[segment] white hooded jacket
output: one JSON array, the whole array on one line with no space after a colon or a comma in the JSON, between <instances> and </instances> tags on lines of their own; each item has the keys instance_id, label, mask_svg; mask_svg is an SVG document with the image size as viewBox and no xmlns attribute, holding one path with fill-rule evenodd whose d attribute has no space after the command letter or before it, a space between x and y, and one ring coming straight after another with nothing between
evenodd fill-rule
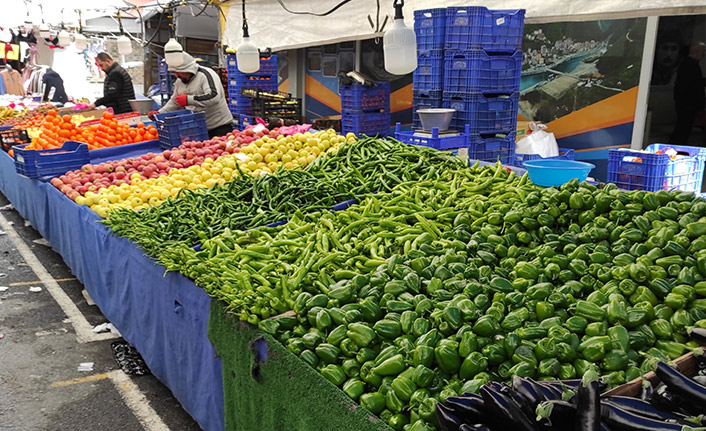
<instances>
[{"instance_id":1,"label":"white hooded jacket","mask_svg":"<svg viewBox=\"0 0 706 431\"><path fill-rule=\"evenodd\" d=\"M206 117L207 129L211 130L227 124L231 126L233 119L226 101L224 90L219 77L212 69L200 66L191 55L184 53L184 62L181 66L168 68L170 72L192 73L194 77L187 84L177 79L174 85L174 91L169 101L160 109L159 114L183 109L191 109L196 112L204 112ZM177 96L182 94L187 94L187 107L181 107L175 100Z\"/></svg>"}]
</instances>

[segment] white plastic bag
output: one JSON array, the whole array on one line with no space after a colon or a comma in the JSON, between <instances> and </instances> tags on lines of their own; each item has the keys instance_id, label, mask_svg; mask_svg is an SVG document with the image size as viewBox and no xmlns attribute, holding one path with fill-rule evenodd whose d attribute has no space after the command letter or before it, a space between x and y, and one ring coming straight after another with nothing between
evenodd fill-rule
<instances>
[{"instance_id":1,"label":"white plastic bag","mask_svg":"<svg viewBox=\"0 0 706 431\"><path fill-rule=\"evenodd\" d=\"M555 157L559 155L558 146L554 134L550 132L545 131L546 127L545 125L532 122L528 125L532 132L517 142L515 152L518 154L536 154L543 158L551 157Z\"/></svg>"}]
</instances>

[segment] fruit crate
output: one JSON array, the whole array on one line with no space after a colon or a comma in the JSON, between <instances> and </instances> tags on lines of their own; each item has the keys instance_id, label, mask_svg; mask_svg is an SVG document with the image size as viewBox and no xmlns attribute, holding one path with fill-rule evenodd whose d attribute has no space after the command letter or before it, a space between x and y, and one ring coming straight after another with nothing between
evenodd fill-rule
<instances>
[{"instance_id":1,"label":"fruit crate","mask_svg":"<svg viewBox=\"0 0 706 431\"><path fill-rule=\"evenodd\" d=\"M704 163L706 159L706 148L670 145L664 144L653 144L646 147L645 152L623 149L613 149L609 150L608 173L608 182L614 183L620 188L628 190L640 190L651 191L675 189L685 191L701 192L704 168ZM673 159L664 152L671 148L677 152L677 158Z\"/></svg>"},{"instance_id":2,"label":"fruit crate","mask_svg":"<svg viewBox=\"0 0 706 431\"><path fill-rule=\"evenodd\" d=\"M444 49L445 42L446 8L434 8L436 9L414 10L414 28L416 35L417 49L422 51L429 50L439 50Z\"/></svg>"},{"instance_id":3,"label":"fruit crate","mask_svg":"<svg viewBox=\"0 0 706 431\"><path fill-rule=\"evenodd\" d=\"M516 127L519 93L514 93L510 95L502 94L467 93L444 93L442 107L457 110L451 122L451 128L455 130L463 130L465 124L470 124L472 133L481 133L497 131L514 131Z\"/></svg>"},{"instance_id":4,"label":"fruit crate","mask_svg":"<svg viewBox=\"0 0 706 431\"><path fill-rule=\"evenodd\" d=\"M246 97L253 99L257 98L265 100L278 101L287 100L292 98L292 95L289 93L277 91L264 91L256 88L244 87L241 91L241 96Z\"/></svg>"},{"instance_id":5,"label":"fruit crate","mask_svg":"<svg viewBox=\"0 0 706 431\"><path fill-rule=\"evenodd\" d=\"M470 7L448 7L446 13L445 49L449 50L464 51L477 49L495 52L512 52L521 49L522 45L525 10L521 9L515 10L492 10L479 6Z\"/></svg>"},{"instance_id":6,"label":"fruit crate","mask_svg":"<svg viewBox=\"0 0 706 431\"><path fill-rule=\"evenodd\" d=\"M385 113L390 111L390 86L389 82L375 82L375 86L369 88L359 84L353 84L349 85L339 84L339 91L341 98L341 106L343 111L363 113Z\"/></svg>"},{"instance_id":7,"label":"fruit crate","mask_svg":"<svg viewBox=\"0 0 706 431\"><path fill-rule=\"evenodd\" d=\"M299 124L301 121L302 114L301 107L301 99L293 99L285 101L271 101L259 99L252 99L251 101L252 115L260 118L267 119L274 117L296 120Z\"/></svg>"},{"instance_id":8,"label":"fruit crate","mask_svg":"<svg viewBox=\"0 0 706 431\"><path fill-rule=\"evenodd\" d=\"M522 51L517 51L510 55L503 53L489 53L479 50L473 51L454 51L445 53L444 68L444 91L449 93L482 92L510 93L519 91L523 55Z\"/></svg>"},{"instance_id":9,"label":"fruit crate","mask_svg":"<svg viewBox=\"0 0 706 431\"><path fill-rule=\"evenodd\" d=\"M0 130L0 145L2 145L2 151L9 152L14 146L19 145L30 143L31 141L27 134L27 131L23 129L19 129L9 128L10 129Z\"/></svg>"},{"instance_id":10,"label":"fruit crate","mask_svg":"<svg viewBox=\"0 0 706 431\"><path fill-rule=\"evenodd\" d=\"M53 149L32 150L26 149L27 144L17 146L13 148L16 172L20 175L30 178L35 179L43 177L51 177L63 174L70 170L79 169L84 165L90 162L89 152L87 144L74 141L67 141L63 143L61 148Z\"/></svg>"},{"instance_id":11,"label":"fruit crate","mask_svg":"<svg viewBox=\"0 0 706 431\"><path fill-rule=\"evenodd\" d=\"M413 74L413 90L439 91L443 90L444 76L443 78L444 59L442 50L434 50L432 51L418 51L418 58L417 56L418 65Z\"/></svg>"},{"instance_id":12,"label":"fruit crate","mask_svg":"<svg viewBox=\"0 0 706 431\"><path fill-rule=\"evenodd\" d=\"M470 127L466 126L465 133L460 133L456 135L450 136L439 135L439 130L435 128L429 133L420 134L414 131L401 131L401 123L397 122L395 128L395 139L406 144L424 146L440 150L463 148L469 148L471 139Z\"/></svg>"},{"instance_id":13,"label":"fruit crate","mask_svg":"<svg viewBox=\"0 0 706 431\"><path fill-rule=\"evenodd\" d=\"M523 163L527 161L545 159L571 160L574 160L574 149L560 148L558 149L559 155L557 156L543 158L537 154L525 154L515 153L515 159L513 164L517 166L523 166Z\"/></svg>"},{"instance_id":14,"label":"fruit crate","mask_svg":"<svg viewBox=\"0 0 706 431\"><path fill-rule=\"evenodd\" d=\"M182 110L161 114L155 114L155 120L159 137L160 147L167 149L176 147L187 141L202 141L208 139L208 130L207 130L205 113L201 112L195 112L188 110Z\"/></svg>"},{"instance_id":15,"label":"fruit crate","mask_svg":"<svg viewBox=\"0 0 706 431\"><path fill-rule=\"evenodd\" d=\"M478 160L492 162L500 160L502 164L511 165L515 157L515 131L507 134L501 133L475 133L471 134L468 155L469 160Z\"/></svg>"},{"instance_id":16,"label":"fruit crate","mask_svg":"<svg viewBox=\"0 0 706 431\"><path fill-rule=\"evenodd\" d=\"M421 128L421 121L416 113L418 109L433 108L438 108L442 107L443 93L440 91L413 90L413 128L417 129Z\"/></svg>"},{"instance_id":17,"label":"fruit crate","mask_svg":"<svg viewBox=\"0 0 706 431\"><path fill-rule=\"evenodd\" d=\"M357 135L359 134L387 136L390 131L390 113L381 113L363 114L344 111L342 114L341 123L342 132L344 135L351 132Z\"/></svg>"},{"instance_id":18,"label":"fruit crate","mask_svg":"<svg viewBox=\"0 0 706 431\"><path fill-rule=\"evenodd\" d=\"M268 57L260 57L260 68L255 74L262 75L278 75L278 66L277 55L272 54ZM233 76L237 74L242 74L237 67L237 56L232 54L226 56L226 64L229 76Z\"/></svg>"}]
</instances>

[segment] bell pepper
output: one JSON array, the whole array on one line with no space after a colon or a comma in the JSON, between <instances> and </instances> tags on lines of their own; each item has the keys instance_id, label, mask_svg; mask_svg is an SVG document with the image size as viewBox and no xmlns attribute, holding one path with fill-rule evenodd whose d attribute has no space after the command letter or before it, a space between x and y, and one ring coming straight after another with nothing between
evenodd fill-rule
<instances>
[{"instance_id":1,"label":"bell pepper","mask_svg":"<svg viewBox=\"0 0 706 431\"><path fill-rule=\"evenodd\" d=\"M374 414L378 414L384 410L386 406L386 401L385 396L376 391L372 393L365 393L360 396L360 404Z\"/></svg>"},{"instance_id":2,"label":"bell pepper","mask_svg":"<svg viewBox=\"0 0 706 431\"><path fill-rule=\"evenodd\" d=\"M365 387L365 383L357 377L352 377L346 381L343 385L342 389L349 397L356 401L363 395Z\"/></svg>"},{"instance_id":3,"label":"bell pepper","mask_svg":"<svg viewBox=\"0 0 706 431\"><path fill-rule=\"evenodd\" d=\"M462 323L462 314L459 308L453 306L449 306L444 309L443 314L443 318L453 330L458 330Z\"/></svg>"},{"instance_id":4,"label":"bell pepper","mask_svg":"<svg viewBox=\"0 0 706 431\"><path fill-rule=\"evenodd\" d=\"M375 366L379 365L386 360L400 353L395 345L388 345L381 350L378 354L375 359Z\"/></svg>"},{"instance_id":5,"label":"bell pepper","mask_svg":"<svg viewBox=\"0 0 706 431\"><path fill-rule=\"evenodd\" d=\"M588 322L586 318L577 315L571 317L567 319L564 325L569 331L573 333L582 334L585 330L585 329L588 324Z\"/></svg>"},{"instance_id":6,"label":"bell pepper","mask_svg":"<svg viewBox=\"0 0 706 431\"><path fill-rule=\"evenodd\" d=\"M434 308L433 302L428 298L424 298L415 305L415 310L414 310L419 316L423 316L427 314Z\"/></svg>"},{"instance_id":7,"label":"bell pepper","mask_svg":"<svg viewBox=\"0 0 706 431\"><path fill-rule=\"evenodd\" d=\"M477 337L472 331L468 331L463 334L459 343L459 353L462 357L466 357L471 353L476 351L478 348Z\"/></svg>"},{"instance_id":8,"label":"bell pepper","mask_svg":"<svg viewBox=\"0 0 706 431\"><path fill-rule=\"evenodd\" d=\"M352 339L358 347L367 347L371 342L375 340L376 336L376 332L365 323L359 323L355 322L348 325L348 329L347 334L348 338Z\"/></svg>"},{"instance_id":9,"label":"bell pepper","mask_svg":"<svg viewBox=\"0 0 706 431\"><path fill-rule=\"evenodd\" d=\"M608 322L612 324L624 323L628 320L628 315L627 310L623 302L616 300L610 300L607 306L607 316Z\"/></svg>"},{"instance_id":10,"label":"bell pepper","mask_svg":"<svg viewBox=\"0 0 706 431\"><path fill-rule=\"evenodd\" d=\"M606 294L599 290L598 290L591 292L586 299L587 302L600 306L604 305L608 302L608 298Z\"/></svg>"},{"instance_id":11,"label":"bell pepper","mask_svg":"<svg viewBox=\"0 0 706 431\"><path fill-rule=\"evenodd\" d=\"M417 313L408 309L407 311L403 312L401 316L400 321L401 329L404 334L413 334L413 328L414 322L418 317Z\"/></svg>"},{"instance_id":12,"label":"bell pepper","mask_svg":"<svg viewBox=\"0 0 706 431\"><path fill-rule=\"evenodd\" d=\"M404 427L409 425L410 421L407 415L403 413L397 413L392 416L388 421L388 425L395 431L404 431Z\"/></svg>"},{"instance_id":13,"label":"bell pepper","mask_svg":"<svg viewBox=\"0 0 706 431\"><path fill-rule=\"evenodd\" d=\"M395 394L400 400L405 401L409 401L412 395L417 388L414 382L410 379L403 376L397 376L393 381L391 386Z\"/></svg>"},{"instance_id":14,"label":"bell pepper","mask_svg":"<svg viewBox=\"0 0 706 431\"><path fill-rule=\"evenodd\" d=\"M358 346L351 338L346 338L340 342L339 346L341 353L347 357L355 357L359 350Z\"/></svg>"},{"instance_id":15,"label":"bell pepper","mask_svg":"<svg viewBox=\"0 0 706 431\"><path fill-rule=\"evenodd\" d=\"M679 357L684 353L686 349L683 344L672 341L662 340L658 340L655 345L655 347L667 355L671 359L673 360Z\"/></svg>"},{"instance_id":16,"label":"bell pepper","mask_svg":"<svg viewBox=\"0 0 706 431\"><path fill-rule=\"evenodd\" d=\"M402 332L400 323L392 320L382 319L375 323L373 327L374 330L377 335L378 336L384 339L392 340L400 336Z\"/></svg>"},{"instance_id":17,"label":"bell pepper","mask_svg":"<svg viewBox=\"0 0 706 431\"><path fill-rule=\"evenodd\" d=\"M427 319L419 317L419 318L415 319L412 328L412 334L417 337L419 337L424 334L428 332L431 328L431 323Z\"/></svg>"},{"instance_id":18,"label":"bell pepper","mask_svg":"<svg viewBox=\"0 0 706 431\"><path fill-rule=\"evenodd\" d=\"M398 348L399 352L403 354L407 357L413 355L414 350L416 346L415 347L414 341L414 337L410 335L404 335L399 337L394 340L394 345Z\"/></svg>"},{"instance_id":19,"label":"bell pepper","mask_svg":"<svg viewBox=\"0 0 706 431\"><path fill-rule=\"evenodd\" d=\"M360 364L357 360L352 358L348 358L343 361L341 365L344 371L348 377L354 377L359 376L360 372Z\"/></svg>"},{"instance_id":20,"label":"bell pepper","mask_svg":"<svg viewBox=\"0 0 706 431\"><path fill-rule=\"evenodd\" d=\"M675 310L682 309L686 306L687 302L687 298L680 294L671 292L664 298L664 304L670 307Z\"/></svg>"},{"instance_id":21,"label":"bell pepper","mask_svg":"<svg viewBox=\"0 0 706 431\"><path fill-rule=\"evenodd\" d=\"M535 310L538 320L543 320L554 315L554 311L555 309L554 305L548 302L544 301L538 301L535 307Z\"/></svg>"},{"instance_id":22,"label":"bell pepper","mask_svg":"<svg viewBox=\"0 0 706 431\"><path fill-rule=\"evenodd\" d=\"M321 343L316 347L315 351L317 356L325 363L329 364L336 363L339 355L340 351L336 346L326 343Z\"/></svg>"},{"instance_id":23,"label":"bell pepper","mask_svg":"<svg viewBox=\"0 0 706 431\"><path fill-rule=\"evenodd\" d=\"M639 286L636 290L634 294L630 296L629 300L633 305L639 302L647 301L653 306L657 304L658 300L654 293L644 286Z\"/></svg>"},{"instance_id":24,"label":"bell pepper","mask_svg":"<svg viewBox=\"0 0 706 431\"><path fill-rule=\"evenodd\" d=\"M587 301L579 300L573 313L577 316L583 317L590 321L594 322L603 320L605 316L605 311L597 305Z\"/></svg>"},{"instance_id":25,"label":"bell pepper","mask_svg":"<svg viewBox=\"0 0 706 431\"><path fill-rule=\"evenodd\" d=\"M402 401L394 390L390 390L385 394L386 406L387 409L394 413L398 413L402 411L406 404Z\"/></svg>"},{"instance_id":26,"label":"bell pepper","mask_svg":"<svg viewBox=\"0 0 706 431\"><path fill-rule=\"evenodd\" d=\"M565 312L565 310L558 310L556 316L547 318L541 321L538 326L543 329L546 329L547 331L552 328L561 325L565 318L566 314L562 316L562 312Z\"/></svg>"},{"instance_id":27,"label":"bell pepper","mask_svg":"<svg viewBox=\"0 0 706 431\"><path fill-rule=\"evenodd\" d=\"M368 361L361 365L360 372L360 378L368 384L374 387L379 387L382 383L382 376L379 375L373 372L373 368L375 367L374 361Z\"/></svg>"},{"instance_id":28,"label":"bell pepper","mask_svg":"<svg viewBox=\"0 0 706 431\"><path fill-rule=\"evenodd\" d=\"M688 303L688 308L691 309L695 309L699 310L703 312L706 312L706 299L700 299L702 298L698 299L695 299Z\"/></svg>"},{"instance_id":29,"label":"bell pepper","mask_svg":"<svg viewBox=\"0 0 706 431\"><path fill-rule=\"evenodd\" d=\"M670 319L670 322L673 328L680 330L684 329L684 328L693 324L693 320L689 313L685 310L681 309L682 310L676 310Z\"/></svg>"},{"instance_id":30,"label":"bell pepper","mask_svg":"<svg viewBox=\"0 0 706 431\"><path fill-rule=\"evenodd\" d=\"M537 371L540 376L549 376L553 377L557 376L560 370L561 365L559 361L555 358L547 358L545 359L541 360L537 368Z\"/></svg>"},{"instance_id":31,"label":"bell pepper","mask_svg":"<svg viewBox=\"0 0 706 431\"><path fill-rule=\"evenodd\" d=\"M473 331L477 334L483 337L489 337L494 335L500 331L500 326L494 318L488 315L484 315L476 321L473 327Z\"/></svg>"},{"instance_id":32,"label":"bell pepper","mask_svg":"<svg viewBox=\"0 0 706 431\"><path fill-rule=\"evenodd\" d=\"M628 314L628 318L626 322L625 321L625 326L630 329L636 328L644 323L648 320L648 311L634 307L632 307L627 310Z\"/></svg>"},{"instance_id":33,"label":"bell pepper","mask_svg":"<svg viewBox=\"0 0 706 431\"><path fill-rule=\"evenodd\" d=\"M307 349L313 349L324 340L319 333L315 332L309 332L302 336L301 339Z\"/></svg>"},{"instance_id":34,"label":"bell pepper","mask_svg":"<svg viewBox=\"0 0 706 431\"><path fill-rule=\"evenodd\" d=\"M515 331L521 338L525 340L529 340L541 338L545 337L547 333L547 329L538 326L530 327L526 326Z\"/></svg>"},{"instance_id":35,"label":"bell pepper","mask_svg":"<svg viewBox=\"0 0 706 431\"><path fill-rule=\"evenodd\" d=\"M383 376L387 376L399 374L401 372L406 368L405 362L403 357L400 353L385 360L378 365L377 365L371 370L376 374Z\"/></svg>"},{"instance_id":36,"label":"bell pepper","mask_svg":"<svg viewBox=\"0 0 706 431\"><path fill-rule=\"evenodd\" d=\"M519 377L531 378L535 376L537 371L535 365L525 361L520 361L522 362L517 363L511 367L508 371L508 375L515 375Z\"/></svg>"},{"instance_id":37,"label":"bell pepper","mask_svg":"<svg viewBox=\"0 0 706 431\"><path fill-rule=\"evenodd\" d=\"M340 366L333 364L329 364L321 369L321 374L332 383L337 386L341 386L345 382L347 378L346 374Z\"/></svg>"},{"instance_id":38,"label":"bell pepper","mask_svg":"<svg viewBox=\"0 0 706 431\"><path fill-rule=\"evenodd\" d=\"M412 377L412 381L418 386L424 388L430 385L435 377L435 373L430 369L424 365L420 364L414 368L414 372Z\"/></svg>"},{"instance_id":39,"label":"bell pepper","mask_svg":"<svg viewBox=\"0 0 706 431\"><path fill-rule=\"evenodd\" d=\"M436 363L442 372L449 374L455 374L458 370L461 364L461 358L458 352L458 349L453 347L451 344L442 344L434 349Z\"/></svg>"},{"instance_id":40,"label":"bell pepper","mask_svg":"<svg viewBox=\"0 0 706 431\"><path fill-rule=\"evenodd\" d=\"M516 363L525 362L531 363L533 367L536 367L538 362L532 347L522 344L516 348L512 356L512 360Z\"/></svg>"},{"instance_id":41,"label":"bell pepper","mask_svg":"<svg viewBox=\"0 0 706 431\"><path fill-rule=\"evenodd\" d=\"M626 328L620 325L617 325L612 327L608 328L607 333L611 340L612 344L614 350L620 350L624 353L628 351L629 347L629 334Z\"/></svg>"},{"instance_id":42,"label":"bell pepper","mask_svg":"<svg viewBox=\"0 0 706 431\"><path fill-rule=\"evenodd\" d=\"M481 349L481 353L487 358L489 364L493 365L497 365L503 362L506 358L506 354L505 349L503 343L493 343L485 346Z\"/></svg>"},{"instance_id":43,"label":"bell pepper","mask_svg":"<svg viewBox=\"0 0 706 431\"><path fill-rule=\"evenodd\" d=\"M346 334L347 330L345 325L339 325L334 329L330 332L326 340L328 344L334 345L335 346L339 346L341 342L346 338Z\"/></svg>"},{"instance_id":44,"label":"bell pepper","mask_svg":"<svg viewBox=\"0 0 706 431\"><path fill-rule=\"evenodd\" d=\"M673 333L673 329L669 321L665 319L661 318L651 321L649 325L656 337L660 339L671 339Z\"/></svg>"},{"instance_id":45,"label":"bell pepper","mask_svg":"<svg viewBox=\"0 0 706 431\"><path fill-rule=\"evenodd\" d=\"M556 344L556 357L562 362L570 362L576 359L577 355L576 350L566 343L560 342Z\"/></svg>"},{"instance_id":46,"label":"bell pepper","mask_svg":"<svg viewBox=\"0 0 706 431\"><path fill-rule=\"evenodd\" d=\"M528 318L530 314L526 307L521 307L512 311L505 316L500 325L502 329L508 331L512 331L521 327Z\"/></svg>"},{"instance_id":47,"label":"bell pepper","mask_svg":"<svg viewBox=\"0 0 706 431\"><path fill-rule=\"evenodd\" d=\"M488 296L482 293L475 296L473 301L477 308L484 311L488 308L490 304L490 300Z\"/></svg>"},{"instance_id":48,"label":"bell pepper","mask_svg":"<svg viewBox=\"0 0 706 431\"><path fill-rule=\"evenodd\" d=\"M557 342L568 342L571 336L571 332L563 326L554 326L549 329L547 333L548 337L549 337Z\"/></svg>"},{"instance_id":49,"label":"bell pepper","mask_svg":"<svg viewBox=\"0 0 706 431\"><path fill-rule=\"evenodd\" d=\"M360 312L364 320L368 322L375 322L381 319L383 314L382 311L378 305L374 300L370 298L365 298L360 303Z\"/></svg>"},{"instance_id":50,"label":"bell pepper","mask_svg":"<svg viewBox=\"0 0 706 431\"><path fill-rule=\"evenodd\" d=\"M424 345L432 347L435 347L440 339L439 331L434 328L429 331L418 338L417 345Z\"/></svg>"},{"instance_id":51,"label":"bell pepper","mask_svg":"<svg viewBox=\"0 0 706 431\"><path fill-rule=\"evenodd\" d=\"M515 349L521 344L522 340L516 333L509 333L505 338L503 342L503 346L505 350L506 357L511 357L514 353ZM459 351L461 354L460 348Z\"/></svg>"},{"instance_id":52,"label":"bell pepper","mask_svg":"<svg viewBox=\"0 0 706 431\"><path fill-rule=\"evenodd\" d=\"M607 334L607 328L605 322L593 322L588 324L585 330L585 334L590 337L594 336L605 335Z\"/></svg>"},{"instance_id":53,"label":"bell pepper","mask_svg":"<svg viewBox=\"0 0 706 431\"><path fill-rule=\"evenodd\" d=\"M308 350L303 350L299 355L301 359L313 368L316 368L319 362L319 359L317 355L312 351L307 349Z\"/></svg>"},{"instance_id":54,"label":"bell pepper","mask_svg":"<svg viewBox=\"0 0 706 431\"><path fill-rule=\"evenodd\" d=\"M538 360L542 360L547 358L554 357L557 353L556 342L551 338L543 338L535 345L534 350L535 355Z\"/></svg>"}]
</instances>

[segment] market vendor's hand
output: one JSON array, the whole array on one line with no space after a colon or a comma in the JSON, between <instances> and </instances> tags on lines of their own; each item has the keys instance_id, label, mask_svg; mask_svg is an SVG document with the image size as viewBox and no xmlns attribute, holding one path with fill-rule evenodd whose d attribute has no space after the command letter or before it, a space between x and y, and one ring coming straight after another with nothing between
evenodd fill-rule
<instances>
[{"instance_id":1,"label":"market vendor's hand","mask_svg":"<svg viewBox=\"0 0 706 431\"><path fill-rule=\"evenodd\" d=\"M181 94L177 96L176 96L175 100L179 106L184 107L187 105L187 95L185 94Z\"/></svg>"},{"instance_id":2,"label":"market vendor's hand","mask_svg":"<svg viewBox=\"0 0 706 431\"><path fill-rule=\"evenodd\" d=\"M96 107L97 106L93 103L89 105L90 109L95 109Z\"/></svg>"},{"instance_id":3,"label":"market vendor's hand","mask_svg":"<svg viewBox=\"0 0 706 431\"><path fill-rule=\"evenodd\" d=\"M155 121L155 115L159 113L158 111L154 110L152 111L151 111L147 114L149 119L153 121Z\"/></svg>"}]
</instances>

